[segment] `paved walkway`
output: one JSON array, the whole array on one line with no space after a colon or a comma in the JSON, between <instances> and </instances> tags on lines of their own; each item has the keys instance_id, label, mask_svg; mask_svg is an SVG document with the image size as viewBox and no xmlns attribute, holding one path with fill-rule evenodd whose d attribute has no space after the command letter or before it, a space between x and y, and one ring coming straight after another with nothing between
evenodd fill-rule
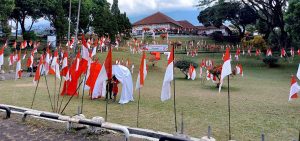
<instances>
[{"instance_id":1,"label":"paved walkway","mask_svg":"<svg viewBox=\"0 0 300 141\"><path fill-rule=\"evenodd\" d=\"M82 141L89 140L114 141L120 141L124 140L124 136L120 134L114 133L109 132L104 130L94 134L89 133L85 130L75 131L66 131L64 124L44 121L45 120L39 120L28 118L26 122L21 122L21 118L13 114L10 119L2 119L4 116L0 112L0 141L20 141L18 140L26 141L38 141L42 140L53 141L64 141L68 140L73 141L78 140ZM142 139L132 138L130 140L138 141Z\"/></svg>"}]
</instances>

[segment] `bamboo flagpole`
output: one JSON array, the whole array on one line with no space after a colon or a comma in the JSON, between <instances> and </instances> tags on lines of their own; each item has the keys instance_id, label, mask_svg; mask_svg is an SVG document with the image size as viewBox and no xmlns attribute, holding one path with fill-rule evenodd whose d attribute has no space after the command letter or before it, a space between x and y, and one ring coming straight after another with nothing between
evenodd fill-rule
<instances>
[{"instance_id":1,"label":"bamboo flagpole","mask_svg":"<svg viewBox=\"0 0 300 141\"><path fill-rule=\"evenodd\" d=\"M48 94L51 106L53 112L54 112L54 108L53 107L51 98L49 89L46 75L44 75L45 80ZM56 76L55 75L55 77L56 77Z\"/></svg>"},{"instance_id":2,"label":"bamboo flagpole","mask_svg":"<svg viewBox=\"0 0 300 141\"><path fill-rule=\"evenodd\" d=\"M229 129L228 127L229 135L229 140L231 140L231 113L230 98L230 86L229 88L230 83L229 79L230 75L226 77L228 77L228 122L229 120L228 125Z\"/></svg>"},{"instance_id":3,"label":"bamboo flagpole","mask_svg":"<svg viewBox=\"0 0 300 141\"><path fill-rule=\"evenodd\" d=\"M139 127L139 116L140 102L140 87L139 90L138 99L138 103L137 116L137 127Z\"/></svg>"},{"instance_id":4,"label":"bamboo flagpole","mask_svg":"<svg viewBox=\"0 0 300 141\"><path fill-rule=\"evenodd\" d=\"M34 102L37 91L37 89L39 85L40 79L38 79L37 85L36 85L34 94L31 105L30 109L32 109ZM43 66L42 64L41 70L43 70ZM41 71L40 74L41 76Z\"/></svg>"},{"instance_id":5,"label":"bamboo flagpole","mask_svg":"<svg viewBox=\"0 0 300 141\"><path fill-rule=\"evenodd\" d=\"M75 36L75 42L74 46L75 44L74 49L74 56L75 56L77 52L77 48L78 36L78 31L80 19L79 20L80 16L81 2L81 0L79 0L78 7L77 22Z\"/></svg>"},{"instance_id":6,"label":"bamboo flagpole","mask_svg":"<svg viewBox=\"0 0 300 141\"><path fill-rule=\"evenodd\" d=\"M175 64L175 42L173 45L173 87L174 91L173 89L174 99L173 107L174 109L174 115L175 129L176 133L178 131L177 126L177 121L176 106L176 89L175 85L176 87L175 83L175 79L174 75L175 73L174 72L175 68L174 70L175 66L174 68Z\"/></svg>"},{"instance_id":7,"label":"bamboo flagpole","mask_svg":"<svg viewBox=\"0 0 300 141\"><path fill-rule=\"evenodd\" d=\"M82 111L83 107L83 101L85 88L86 83L85 85L86 81L87 77L86 79L87 75L87 70L85 76L83 80L84 81L83 84L84 82L83 87L83 91L81 101L81 107L80 112L82 115L83 111L82 113L83 109ZM88 67L87 66L87 68L88 68Z\"/></svg>"}]
</instances>

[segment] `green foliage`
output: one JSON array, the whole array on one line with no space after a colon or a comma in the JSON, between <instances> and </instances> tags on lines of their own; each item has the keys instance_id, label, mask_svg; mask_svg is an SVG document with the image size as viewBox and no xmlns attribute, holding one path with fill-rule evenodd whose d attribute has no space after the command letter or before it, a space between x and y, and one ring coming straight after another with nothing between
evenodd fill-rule
<instances>
[{"instance_id":1,"label":"green foliage","mask_svg":"<svg viewBox=\"0 0 300 141\"><path fill-rule=\"evenodd\" d=\"M23 36L23 39L26 40L37 40L37 38L36 34L32 31L28 32L25 32Z\"/></svg>"},{"instance_id":2,"label":"green foliage","mask_svg":"<svg viewBox=\"0 0 300 141\"><path fill-rule=\"evenodd\" d=\"M254 47L261 50L266 50L267 48L267 44L265 40L264 41L263 37L258 35L259 36L254 36L254 37L251 41L251 43L253 46Z\"/></svg>"},{"instance_id":3,"label":"green foliage","mask_svg":"<svg viewBox=\"0 0 300 141\"><path fill-rule=\"evenodd\" d=\"M225 21L230 21L232 25L234 25L238 30L241 37L243 37L245 32L245 29L246 25L250 24L255 23L258 17L254 10L247 6L243 6L241 3L237 2L226 2L218 1L220 2L211 7L206 8L205 10L201 11L198 17L199 22L203 23L206 26L214 26L218 27L222 26Z\"/></svg>"},{"instance_id":4,"label":"green foliage","mask_svg":"<svg viewBox=\"0 0 300 141\"><path fill-rule=\"evenodd\" d=\"M212 39L218 42L223 42L224 40L224 39L223 35L221 31L216 31L214 32L210 35Z\"/></svg>"},{"instance_id":5,"label":"green foliage","mask_svg":"<svg viewBox=\"0 0 300 141\"><path fill-rule=\"evenodd\" d=\"M179 60L175 62L175 67L179 69L180 69L181 72L186 75L186 79L187 78L188 72L190 65L193 65L195 69L196 68L198 67L198 64L192 61L188 60Z\"/></svg>"},{"instance_id":6,"label":"green foliage","mask_svg":"<svg viewBox=\"0 0 300 141\"><path fill-rule=\"evenodd\" d=\"M264 58L263 61L264 63L270 67L277 67L278 65L278 58L277 58L270 56L268 56Z\"/></svg>"},{"instance_id":7,"label":"green foliage","mask_svg":"<svg viewBox=\"0 0 300 141\"><path fill-rule=\"evenodd\" d=\"M289 6L287 11L285 15L285 20L287 25L286 26L287 30L292 38L295 44L297 41L299 44L300 40L300 22L299 24L300 18L300 1L298 0L292 0L290 1L289 2Z\"/></svg>"},{"instance_id":8,"label":"green foliage","mask_svg":"<svg viewBox=\"0 0 300 141\"><path fill-rule=\"evenodd\" d=\"M4 36L8 37L10 33L10 29L8 25L8 20L11 13L14 7L14 0L0 0L0 10L1 8L0 13L0 25L2 28L2 32L6 35Z\"/></svg>"}]
</instances>

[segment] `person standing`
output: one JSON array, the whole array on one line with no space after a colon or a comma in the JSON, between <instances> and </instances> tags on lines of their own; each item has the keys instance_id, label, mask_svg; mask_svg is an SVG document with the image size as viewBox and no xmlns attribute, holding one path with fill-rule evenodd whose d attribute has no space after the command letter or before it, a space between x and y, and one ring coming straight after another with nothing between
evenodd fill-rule
<instances>
[{"instance_id":1,"label":"person standing","mask_svg":"<svg viewBox=\"0 0 300 141\"><path fill-rule=\"evenodd\" d=\"M118 92L118 86L119 82L115 76L113 76L113 82L112 80L113 85L113 89L112 92L113 90L113 95L114 97L113 102L117 101L116 100L116 99Z\"/></svg>"}]
</instances>

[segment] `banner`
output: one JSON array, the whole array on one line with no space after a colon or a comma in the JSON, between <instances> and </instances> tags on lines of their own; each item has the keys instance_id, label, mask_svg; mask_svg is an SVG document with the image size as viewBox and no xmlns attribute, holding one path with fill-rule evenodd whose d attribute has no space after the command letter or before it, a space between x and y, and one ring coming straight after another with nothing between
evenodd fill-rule
<instances>
[{"instance_id":1,"label":"banner","mask_svg":"<svg viewBox=\"0 0 300 141\"><path fill-rule=\"evenodd\" d=\"M143 45L143 50L151 52L164 52L168 51L168 45L145 45L144 47Z\"/></svg>"}]
</instances>

